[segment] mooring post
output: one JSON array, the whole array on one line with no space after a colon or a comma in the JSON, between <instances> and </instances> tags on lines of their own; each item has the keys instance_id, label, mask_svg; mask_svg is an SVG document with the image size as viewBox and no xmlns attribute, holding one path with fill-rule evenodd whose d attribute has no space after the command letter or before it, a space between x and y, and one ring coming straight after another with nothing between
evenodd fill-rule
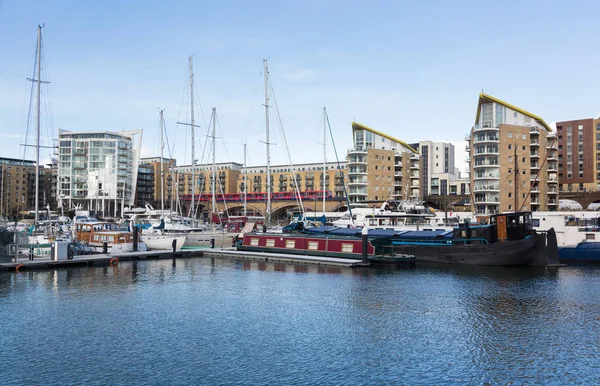
<instances>
[{"instance_id":1,"label":"mooring post","mask_svg":"<svg viewBox=\"0 0 600 386\"><path fill-rule=\"evenodd\" d=\"M108 252L108 244L105 240L103 243L103 254L107 254Z\"/></svg>"},{"instance_id":2,"label":"mooring post","mask_svg":"<svg viewBox=\"0 0 600 386\"><path fill-rule=\"evenodd\" d=\"M174 239L172 242L172 250L174 254L176 251L177 243L177 239Z\"/></svg>"},{"instance_id":3,"label":"mooring post","mask_svg":"<svg viewBox=\"0 0 600 386\"><path fill-rule=\"evenodd\" d=\"M366 264L368 263L368 228L365 226L363 226L361 234L362 238L362 262Z\"/></svg>"},{"instance_id":4,"label":"mooring post","mask_svg":"<svg viewBox=\"0 0 600 386\"><path fill-rule=\"evenodd\" d=\"M133 228L133 252L137 252L138 250L138 239L139 235L138 233L138 229L137 225L134 225Z\"/></svg>"},{"instance_id":5,"label":"mooring post","mask_svg":"<svg viewBox=\"0 0 600 386\"><path fill-rule=\"evenodd\" d=\"M215 241L214 236L212 239L211 237L210 244L210 248L213 249L214 249L215 245Z\"/></svg>"}]
</instances>

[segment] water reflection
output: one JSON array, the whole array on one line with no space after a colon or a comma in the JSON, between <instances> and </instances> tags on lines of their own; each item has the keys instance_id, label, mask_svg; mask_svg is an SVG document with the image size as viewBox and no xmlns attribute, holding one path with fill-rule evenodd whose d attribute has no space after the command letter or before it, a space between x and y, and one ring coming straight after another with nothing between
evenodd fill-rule
<instances>
[{"instance_id":1,"label":"water reflection","mask_svg":"<svg viewBox=\"0 0 600 386\"><path fill-rule=\"evenodd\" d=\"M59 383L64 375L83 381L103 379L105 383L157 383L168 378L174 383L228 383L243 379L243 383L350 383L435 384L462 383L594 383L599 364L596 338L600 332L600 298L600 268L574 267L555 269L421 265L397 269L375 268L350 268L209 258L128 262L114 266L70 268L48 272L0 273L0 306L4 318L0 356L31 365L30 372L13 372L6 361L0 361L0 372L9 374L8 383ZM112 361L119 356L128 361Z\"/></svg>"}]
</instances>

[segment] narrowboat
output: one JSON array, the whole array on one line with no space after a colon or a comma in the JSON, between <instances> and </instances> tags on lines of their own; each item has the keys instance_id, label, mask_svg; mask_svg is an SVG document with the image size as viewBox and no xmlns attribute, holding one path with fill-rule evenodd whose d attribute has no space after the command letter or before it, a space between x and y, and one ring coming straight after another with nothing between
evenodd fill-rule
<instances>
[{"instance_id":1,"label":"narrowboat","mask_svg":"<svg viewBox=\"0 0 600 386\"><path fill-rule=\"evenodd\" d=\"M295 233L246 233L237 247L240 250L313 255L348 258L366 259L373 264L393 264L410 260L417 262L425 262L501 266L533 264L536 256L538 245L536 234L532 229L531 212L491 215L488 224L471 225L467 222L451 230L427 231L419 231L415 230L399 231L392 229L369 229L366 235L367 244L365 257L363 253L363 244L362 229L329 227L307 228Z\"/></svg>"}]
</instances>

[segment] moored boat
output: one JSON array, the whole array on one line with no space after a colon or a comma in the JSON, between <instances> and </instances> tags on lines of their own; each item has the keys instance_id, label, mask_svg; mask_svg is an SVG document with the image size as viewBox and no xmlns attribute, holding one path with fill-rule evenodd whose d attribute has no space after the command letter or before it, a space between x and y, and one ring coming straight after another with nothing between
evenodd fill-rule
<instances>
[{"instance_id":1,"label":"moored boat","mask_svg":"<svg viewBox=\"0 0 600 386\"><path fill-rule=\"evenodd\" d=\"M472 226L468 223L449 231L405 231L370 229L366 234L367 245L363 254L363 237L361 229L328 227L314 228L296 233L279 234L254 232L245 234L238 246L240 250L316 255L334 257L365 259L374 264L386 264L403 262L412 259L416 262L429 262L500 266L533 264L538 262L536 255L541 247L537 235L531 228L531 212L491 215L489 224Z\"/></svg>"},{"instance_id":2,"label":"moored boat","mask_svg":"<svg viewBox=\"0 0 600 386\"><path fill-rule=\"evenodd\" d=\"M107 252L113 254L117 253L130 252L134 251L134 245L137 241L137 251L143 251L147 250L146 244L138 240L134 240L134 233L127 230L120 229L117 224L108 222L98 222L91 222L77 223L75 226L75 239L92 247L95 251L99 253L103 252L106 243Z\"/></svg>"}]
</instances>

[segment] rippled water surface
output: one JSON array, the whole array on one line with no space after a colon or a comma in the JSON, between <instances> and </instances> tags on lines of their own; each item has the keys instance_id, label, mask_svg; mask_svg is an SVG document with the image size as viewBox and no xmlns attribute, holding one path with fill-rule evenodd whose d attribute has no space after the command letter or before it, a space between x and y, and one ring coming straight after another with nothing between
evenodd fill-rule
<instances>
[{"instance_id":1,"label":"rippled water surface","mask_svg":"<svg viewBox=\"0 0 600 386\"><path fill-rule=\"evenodd\" d=\"M593 267L571 267L548 271L523 268L486 268L433 266L399 270L344 269L198 258L178 261L174 268L171 261L125 262L116 267L74 268L48 272L0 273L0 370L2 384L416 384L480 383L505 384L597 384L600 378L600 269Z\"/></svg>"}]
</instances>

